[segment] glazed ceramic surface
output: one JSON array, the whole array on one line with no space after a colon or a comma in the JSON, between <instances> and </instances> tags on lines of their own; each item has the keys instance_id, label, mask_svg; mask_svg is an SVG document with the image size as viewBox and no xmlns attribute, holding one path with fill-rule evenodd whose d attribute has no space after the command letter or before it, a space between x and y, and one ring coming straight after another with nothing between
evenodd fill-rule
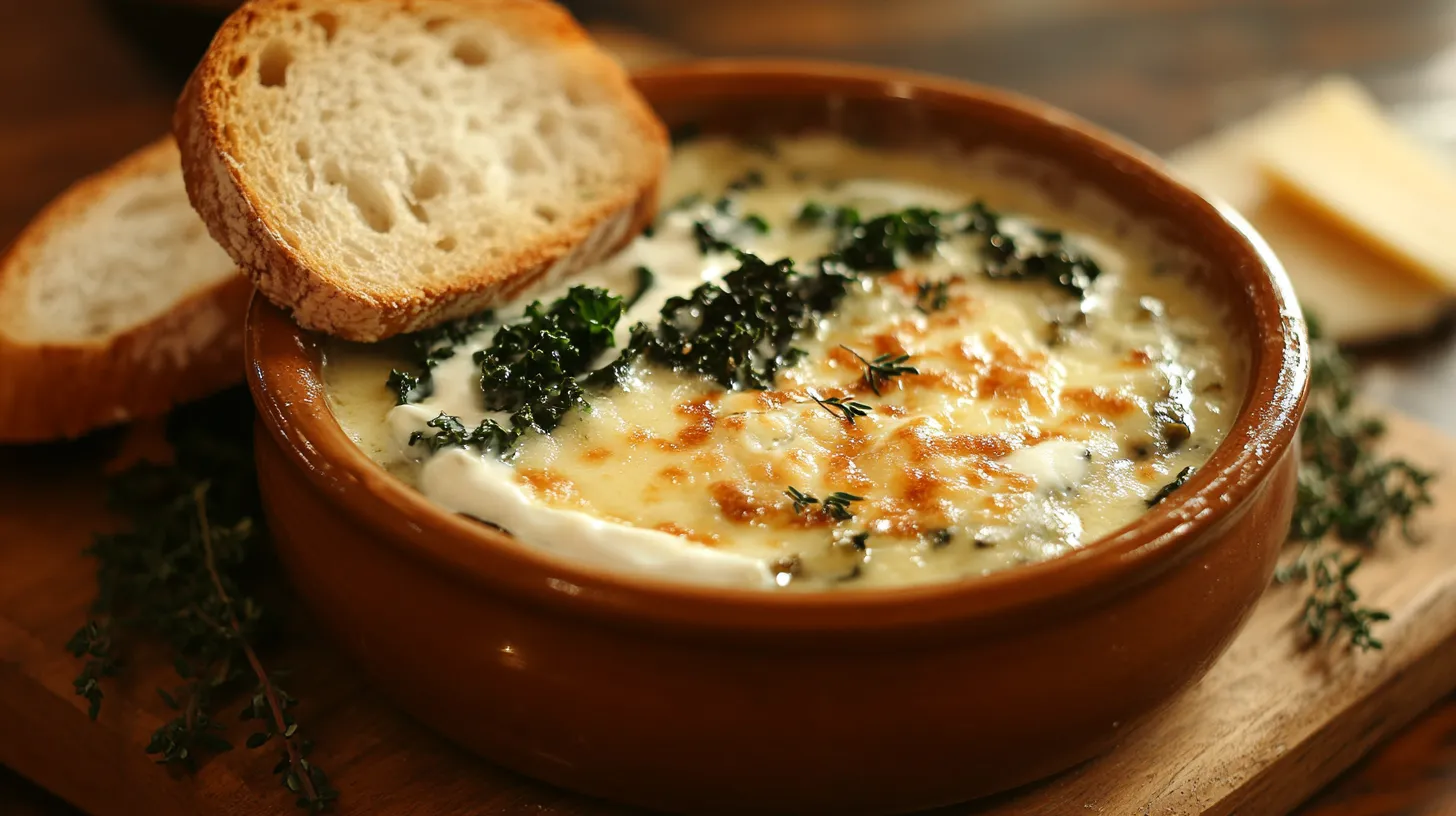
<instances>
[{"instance_id":1,"label":"glazed ceramic surface","mask_svg":"<svg viewBox=\"0 0 1456 816\"><path fill-rule=\"evenodd\" d=\"M341 431L322 392L320 342L265 302L255 299L247 339L251 385L260 410L258 465L269 520L283 563L323 624L385 691L421 720L487 758L540 779L605 797L670 810L733 812L897 812L965 800L1044 777L1096 754L1202 674L1226 646L1268 581L1292 511L1296 463L1293 442L1303 403L1308 364L1302 322L1287 282L1263 243L1245 225L1168 178L1151 158L1059 111L966 84L874 69L787 62L711 62L643 74L638 85L668 123L748 138L827 129L873 145L904 148L948 141L961 148L1011 147L1028 159L1006 170L1054 196L1092 187L1208 262L1195 285L1225 304L1232 336L1246 338L1251 371L1243 407L1226 441L1189 483L1134 524L1064 557L965 582L869 592L785 594L706 588L599 572L534 551L483 525L439 509L369 460Z\"/></svg>"}]
</instances>

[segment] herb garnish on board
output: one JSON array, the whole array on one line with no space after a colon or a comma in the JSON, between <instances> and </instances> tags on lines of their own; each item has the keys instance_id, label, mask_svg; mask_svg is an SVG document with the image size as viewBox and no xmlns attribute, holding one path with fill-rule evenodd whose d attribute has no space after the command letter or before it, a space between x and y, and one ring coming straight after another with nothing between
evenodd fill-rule
<instances>
[{"instance_id":1,"label":"herb garnish on board","mask_svg":"<svg viewBox=\"0 0 1456 816\"><path fill-rule=\"evenodd\" d=\"M236 719L253 722L255 729L246 739L247 748L278 747L274 773L305 810L324 811L338 796L324 772L309 759L312 744L304 738L294 712L298 701L279 685L280 671L268 671L257 650L276 626L257 600L260 579L267 577L256 482L251 448L253 411L245 391L238 390L173 412L166 431L176 459L169 465L141 463L110 479L109 504L129 522L125 531L97 535L88 553L97 561L98 595L91 618L73 635L66 648L85 663L74 682L75 693L87 699L92 719L101 713L104 697L100 682L123 672L129 648L143 638L167 645L180 685L156 692L176 716L154 732L145 750L159 762L193 772L204 757L233 749L226 733ZM221 710L240 695L247 699L239 714Z\"/></svg>"},{"instance_id":2,"label":"herb garnish on board","mask_svg":"<svg viewBox=\"0 0 1456 816\"><path fill-rule=\"evenodd\" d=\"M1386 429L1377 418L1360 413L1355 406L1355 379L1349 363L1322 334L1316 321L1309 319L1312 363L1308 408L1300 428L1301 456L1296 507L1290 530L1291 541L1304 542L1294 557L1281 565L1274 576L1277 583L1305 583L1310 591L1303 608L1302 625L1313 641L1332 640L1345 633L1351 646L1363 649L1381 649L1383 643L1371 633L1371 624L1388 619L1388 613L1363 606L1351 580L1363 557L1393 524L1407 542L1413 538L1408 524L1417 510L1433 501L1428 488L1433 475L1404 460L1384 458L1374 448ZM1333 534L1337 544L1322 543Z\"/></svg>"}]
</instances>

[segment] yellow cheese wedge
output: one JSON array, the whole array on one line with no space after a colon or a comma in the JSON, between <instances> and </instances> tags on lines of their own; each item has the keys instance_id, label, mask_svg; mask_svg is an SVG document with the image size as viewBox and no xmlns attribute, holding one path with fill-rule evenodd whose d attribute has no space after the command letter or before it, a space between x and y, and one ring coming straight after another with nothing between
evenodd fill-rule
<instances>
[{"instance_id":1,"label":"yellow cheese wedge","mask_svg":"<svg viewBox=\"0 0 1456 816\"><path fill-rule=\"evenodd\" d=\"M1327 80L1307 94L1177 151L1170 159L1176 173L1189 185L1236 208L1264 236L1283 263L1303 304L1320 319L1327 333L1341 343L1365 343L1427 330L1448 311L1449 301L1442 287L1411 271L1406 264L1377 249L1356 232L1276 187L1263 167L1262 150L1271 132L1291 133L1323 127L1309 112L1319 106L1307 104L1339 80Z\"/></svg>"},{"instance_id":2,"label":"yellow cheese wedge","mask_svg":"<svg viewBox=\"0 0 1456 816\"><path fill-rule=\"evenodd\" d=\"M1451 240L1452 219L1456 216L1456 172L1384 118L1373 99L1359 86L1346 79L1332 77L1311 88L1261 138L1258 145L1260 163L1274 186L1347 229L1350 233L1447 291L1456 294L1456 241Z\"/></svg>"}]
</instances>

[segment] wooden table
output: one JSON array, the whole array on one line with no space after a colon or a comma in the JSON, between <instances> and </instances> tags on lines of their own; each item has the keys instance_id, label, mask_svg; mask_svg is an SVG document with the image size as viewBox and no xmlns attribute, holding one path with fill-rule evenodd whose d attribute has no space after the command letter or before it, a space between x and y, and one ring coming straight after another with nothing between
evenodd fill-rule
<instances>
[{"instance_id":1,"label":"wooden table","mask_svg":"<svg viewBox=\"0 0 1456 816\"><path fill-rule=\"evenodd\" d=\"M737 18L695 19L681 10L701 5L658 0L580 0L572 5L585 17L608 17L675 40L698 53L785 53L871 60L952 74L1022 90L1086 115L1162 151L1177 146L1326 71L1349 71L1368 83L1409 129L1456 154L1456 6L1434 0L1043 0L1035 4L1017 0L898 0L895 4L866 0L752 0L712 5L739 10ZM36 209L78 175L101 168L167 128L177 72L145 57L110 17L86 0L0 1L0 244L8 241ZM1358 766L1301 811L1302 816L1456 814L1456 698L1451 698ZM1456 340L1450 327L1432 337L1363 354L1370 391L1377 398L1456 434ZM0 815L33 816L73 813L66 805L0 767ZM187 54L197 42L157 33L155 20L132 17L132 29L151 29L153 41L172 42L171 54ZM853 6L861 16L838 13Z\"/></svg>"}]
</instances>

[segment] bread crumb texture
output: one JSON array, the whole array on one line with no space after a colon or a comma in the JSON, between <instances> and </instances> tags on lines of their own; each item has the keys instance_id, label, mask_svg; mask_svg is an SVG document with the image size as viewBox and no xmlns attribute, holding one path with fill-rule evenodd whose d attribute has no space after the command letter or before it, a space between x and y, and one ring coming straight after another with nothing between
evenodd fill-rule
<instances>
[{"instance_id":1,"label":"bread crumb texture","mask_svg":"<svg viewBox=\"0 0 1456 816\"><path fill-rule=\"evenodd\" d=\"M480 298L516 275L540 275L624 209L634 210L661 171L667 149L662 130L618 66L594 46L568 14L552 4L527 0L461 0L430 2L371 0L342 4L262 0L245 5L225 26L200 69L178 118L194 201L216 235L271 299L293 310L300 323L367 340L481 307Z\"/></svg>"},{"instance_id":2,"label":"bread crumb texture","mask_svg":"<svg viewBox=\"0 0 1456 816\"><path fill-rule=\"evenodd\" d=\"M177 303L230 278L236 266L208 235L205 226L192 210L184 190L177 150L170 138L131 155L114 169L79 183L56 200L23 235L7 259L0 285L0 330L17 342L32 344L67 344L99 342L160 317ZM211 319L197 329L213 337L225 320Z\"/></svg>"}]
</instances>

